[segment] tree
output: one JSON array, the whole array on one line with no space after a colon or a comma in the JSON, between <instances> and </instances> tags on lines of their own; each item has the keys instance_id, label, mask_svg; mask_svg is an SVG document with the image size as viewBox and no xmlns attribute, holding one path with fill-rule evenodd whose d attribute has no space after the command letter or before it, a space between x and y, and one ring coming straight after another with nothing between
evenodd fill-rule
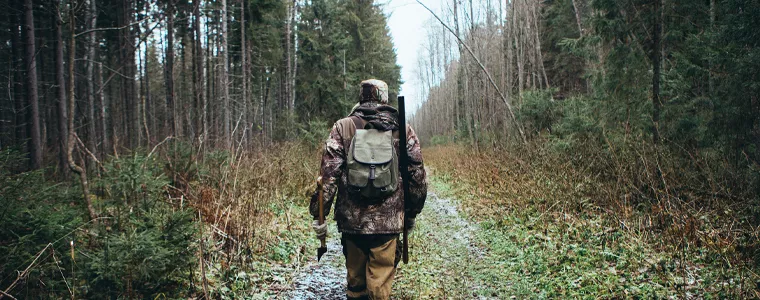
<instances>
[{"instance_id":1,"label":"tree","mask_svg":"<svg viewBox=\"0 0 760 300\"><path fill-rule=\"evenodd\" d=\"M55 78L58 113L58 129L60 133L59 154L59 163L61 172L65 180L69 179L70 172L68 158L68 139L69 135L67 106L69 105L66 98L65 68L64 67L64 49L62 29L63 20L60 18L62 11L60 8L61 0L55 0L55 35L56 39L55 44Z\"/></svg>"},{"instance_id":2,"label":"tree","mask_svg":"<svg viewBox=\"0 0 760 300\"><path fill-rule=\"evenodd\" d=\"M167 39L166 52L165 74L166 98L165 108L166 110L166 117L164 127L167 131L167 136L173 136L177 134L175 116L176 109L174 103L174 98L175 94L174 87L174 7L175 8L173 0L168 0L166 4L167 26L166 41Z\"/></svg>"},{"instance_id":3,"label":"tree","mask_svg":"<svg viewBox=\"0 0 760 300\"><path fill-rule=\"evenodd\" d=\"M660 98L660 81L661 59L661 44L662 16L661 12L662 0L652 0L654 9L653 13L654 19L652 33L653 40L651 53L653 74L652 77L652 97L653 113L652 111L653 130L652 134L654 143L657 144L660 142L659 126L660 118L660 113L662 104Z\"/></svg>"},{"instance_id":4,"label":"tree","mask_svg":"<svg viewBox=\"0 0 760 300\"><path fill-rule=\"evenodd\" d=\"M89 184L86 170L80 166L75 162L73 153L75 145L75 141L79 140L75 130L74 122L75 118L75 75L74 71L76 48L76 39L75 35L76 23L74 9L74 5L71 5L69 13L70 18L69 22L70 28L68 71L69 78L68 87L68 137L67 158L69 166L73 172L79 175L84 199L86 203L89 214L91 220L95 221L98 217L90 198ZM58 43L62 43L63 37L58 35ZM62 47L57 50L63 51Z\"/></svg>"},{"instance_id":5,"label":"tree","mask_svg":"<svg viewBox=\"0 0 760 300\"><path fill-rule=\"evenodd\" d=\"M30 141L28 145L30 156L31 169L39 169L42 165L42 143L40 133L40 127L37 74L36 57L37 53L35 45L34 9L32 0L24 0L25 24L24 28L25 32L25 61L27 77L26 83L27 93L27 103L29 106L28 124L30 133Z\"/></svg>"},{"instance_id":6,"label":"tree","mask_svg":"<svg viewBox=\"0 0 760 300\"><path fill-rule=\"evenodd\" d=\"M95 100L96 92L94 84L95 80L94 67L96 59L96 49L98 46L96 37L97 33L94 29L97 23L97 0L85 0L85 27L89 32L87 36L85 63L86 73L87 120L87 146L92 153L96 155L98 153L96 145L97 142L95 113L96 109ZM89 159L89 165L93 164L92 159Z\"/></svg>"},{"instance_id":7,"label":"tree","mask_svg":"<svg viewBox=\"0 0 760 300\"><path fill-rule=\"evenodd\" d=\"M227 0L222 0L221 12L221 50L223 59L222 62L222 69L223 71L221 77L222 96L223 124L223 131L224 147L227 149L232 149L231 132L231 112L229 86L229 62L227 20Z\"/></svg>"}]
</instances>

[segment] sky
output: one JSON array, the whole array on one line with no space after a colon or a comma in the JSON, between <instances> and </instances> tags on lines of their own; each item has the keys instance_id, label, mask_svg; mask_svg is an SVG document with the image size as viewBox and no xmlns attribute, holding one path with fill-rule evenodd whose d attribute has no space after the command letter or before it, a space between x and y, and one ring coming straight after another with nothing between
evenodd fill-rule
<instances>
[{"instance_id":1,"label":"sky","mask_svg":"<svg viewBox=\"0 0 760 300\"><path fill-rule=\"evenodd\" d=\"M428 11L414 0L390 0L383 7L387 16L389 16L388 24L397 55L397 62L401 67L402 79L404 82L401 87L400 95L405 96L407 111L414 112L424 99L418 99L421 92L417 89L417 85L414 81L414 74L416 66L417 56L423 41L427 38L423 24L433 16ZM437 0L422 0L424 4L437 13L441 10L441 1Z\"/></svg>"}]
</instances>

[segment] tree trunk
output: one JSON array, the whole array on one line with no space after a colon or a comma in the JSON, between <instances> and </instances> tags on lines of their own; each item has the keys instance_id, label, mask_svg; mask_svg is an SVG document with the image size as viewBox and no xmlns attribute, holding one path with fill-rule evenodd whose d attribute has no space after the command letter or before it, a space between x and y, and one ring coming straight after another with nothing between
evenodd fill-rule
<instances>
[{"instance_id":1,"label":"tree trunk","mask_svg":"<svg viewBox=\"0 0 760 300\"><path fill-rule=\"evenodd\" d=\"M18 24L22 24L23 20L23 14L15 14L15 25L11 26L13 33L11 37L13 61L12 65L15 69L13 73L13 103L14 107L13 111L14 117L14 138L22 144L26 142L27 135L26 130L26 110L23 79L25 76L25 69L23 62L23 54L21 53L25 46L23 41L24 33L23 27L20 31ZM24 2L15 2L13 9L18 12L23 11Z\"/></svg>"},{"instance_id":2,"label":"tree trunk","mask_svg":"<svg viewBox=\"0 0 760 300\"><path fill-rule=\"evenodd\" d=\"M164 124L165 136L172 136L176 135L175 111L174 100L175 93L174 90L174 33L174 3L170 0L167 6L167 31L166 36L167 38L165 72L166 99L166 118Z\"/></svg>"},{"instance_id":3,"label":"tree trunk","mask_svg":"<svg viewBox=\"0 0 760 300\"><path fill-rule=\"evenodd\" d=\"M540 71L543 76L543 80L545 84L544 88L548 89L551 87L546 72L543 60L543 56L541 48L540 36L539 33L540 31L538 19L539 20L538 10L539 2L533 4L532 9L534 25L535 45L535 49L537 57L535 58L537 59L538 71Z\"/></svg>"},{"instance_id":4,"label":"tree trunk","mask_svg":"<svg viewBox=\"0 0 760 300\"><path fill-rule=\"evenodd\" d=\"M583 37L584 33L582 25L582 19L581 14L580 7L577 3L581 0L572 0L572 2L575 14L577 26L578 26L579 33L579 37Z\"/></svg>"},{"instance_id":5,"label":"tree trunk","mask_svg":"<svg viewBox=\"0 0 760 300\"><path fill-rule=\"evenodd\" d=\"M221 45L222 49L221 50L223 57L223 71L221 75L222 83L222 101L224 113L223 121L224 137L224 144L226 149L230 150L232 149L231 134L231 111L229 93L229 64L227 20L227 0L222 0L221 19L222 32L221 35L222 41Z\"/></svg>"},{"instance_id":6,"label":"tree trunk","mask_svg":"<svg viewBox=\"0 0 760 300\"><path fill-rule=\"evenodd\" d=\"M289 115L292 116L294 113L294 106L293 89L294 68L293 59L295 53L294 49L293 36L294 36L293 29L295 18L295 10L296 2L295 0L291 2L288 8L286 28L286 74L284 86L286 103Z\"/></svg>"},{"instance_id":7,"label":"tree trunk","mask_svg":"<svg viewBox=\"0 0 760 300\"><path fill-rule=\"evenodd\" d=\"M504 30L505 34L506 60L507 67L506 68L506 91L508 100L514 103L512 100L513 99L512 95L514 82L513 74L514 74L513 66L514 67L513 59L514 55L513 52L513 48L512 36L514 27L509 25L509 22L505 22L505 26ZM507 13L507 20L510 21L512 20L514 16L512 8L513 3L507 3L506 7Z\"/></svg>"},{"instance_id":8,"label":"tree trunk","mask_svg":"<svg viewBox=\"0 0 760 300\"><path fill-rule=\"evenodd\" d=\"M74 160L73 153L74 148L77 137L74 126L75 112L75 75L74 70L76 46L75 39L75 14L73 10L74 4L69 14L70 16L70 40L68 68L69 74L69 79L68 110L69 114L68 121L68 136L67 158L69 166L73 172L79 175L83 193L83 197L86 203L89 214L91 220L96 220L97 216L89 196L89 184L87 178L86 170L76 164ZM62 41L62 37L59 35L58 39Z\"/></svg>"},{"instance_id":9,"label":"tree trunk","mask_svg":"<svg viewBox=\"0 0 760 300\"><path fill-rule=\"evenodd\" d=\"M652 82L652 98L653 110L652 114L653 128L653 143L658 144L660 140L659 127L660 112L662 104L660 98L660 82L661 60L661 30L662 26L661 5L661 0L654 0L654 22L653 35L652 64L653 71Z\"/></svg>"},{"instance_id":10,"label":"tree trunk","mask_svg":"<svg viewBox=\"0 0 760 300\"><path fill-rule=\"evenodd\" d=\"M105 97L105 87L103 83L103 63L99 61L98 66L98 74L95 79L98 89L97 93L97 97L99 101L100 110L99 111L100 114L99 119L101 125L102 149L103 154L111 152L110 144L111 146L110 138L108 133L107 118L108 117L107 110L107 103Z\"/></svg>"},{"instance_id":11,"label":"tree trunk","mask_svg":"<svg viewBox=\"0 0 760 300\"><path fill-rule=\"evenodd\" d=\"M200 14L201 0L193 0L194 9L193 13L194 17L194 26L195 42L194 47L195 61L194 66L196 74L195 93L198 114L196 117L198 131L201 138L201 143L208 137L208 128L206 112L205 92L204 65L203 52L201 38L202 36L200 22L201 17Z\"/></svg>"},{"instance_id":12,"label":"tree trunk","mask_svg":"<svg viewBox=\"0 0 760 300\"><path fill-rule=\"evenodd\" d=\"M68 163L68 137L69 133L68 126L68 119L66 94L64 60L64 47L62 37L62 20L58 17L61 16L60 4L60 0L55 3L56 7L55 20L55 34L56 38L55 51L55 76L56 92L58 100L58 125L60 133L60 142L59 164L62 176L64 180L70 179L70 171Z\"/></svg>"},{"instance_id":13,"label":"tree trunk","mask_svg":"<svg viewBox=\"0 0 760 300\"><path fill-rule=\"evenodd\" d=\"M209 100L213 94L215 86L215 80L216 73L215 67L212 63L211 57L212 49L217 46L216 41L211 38L211 34L206 34L206 56L205 54L206 62L206 69L207 73L206 80L205 98L206 100L203 113L204 113L204 120L207 124L207 131L208 135L214 133L216 138L215 143L218 142L218 131L213 121L215 118L213 108L213 106L209 105ZM208 22L211 16L207 16L207 30L208 28ZM208 136L203 139L208 139Z\"/></svg>"},{"instance_id":14,"label":"tree trunk","mask_svg":"<svg viewBox=\"0 0 760 300\"><path fill-rule=\"evenodd\" d=\"M711 104L713 100L712 98L714 94L714 87L715 85L713 73L713 60L711 57L708 64L708 73L709 79L708 77L709 97ZM710 0L709 14L710 24L709 24L712 31L715 27L716 15L716 0Z\"/></svg>"},{"instance_id":15,"label":"tree trunk","mask_svg":"<svg viewBox=\"0 0 760 300\"><path fill-rule=\"evenodd\" d=\"M290 83L291 89L290 99L292 110L296 109L295 108L296 90L296 79L298 67L298 57L297 53L298 45L298 32L296 27L293 34L293 49L292 53L293 61L293 69L291 73ZM295 19L298 13L298 4L297 0L293 0L293 16L292 14L293 22L297 27L297 23Z\"/></svg>"},{"instance_id":16,"label":"tree trunk","mask_svg":"<svg viewBox=\"0 0 760 300\"><path fill-rule=\"evenodd\" d=\"M146 145L150 146L153 142L151 132L156 134L155 127L155 118L147 118L150 117L151 107L154 111L156 109L152 104L151 90L150 87L149 49L147 39L146 37L145 46L143 68L143 76L144 81L143 88L143 112L144 132L145 130L147 140ZM146 35L147 35L150 30L150 22L146 20L145 25ZM150 2L146 0L145 5L146 12L150 9ZM150 119L150 126L147 124Z\"/></svg>"},{"instance_id":17,"label":"tree trunk","mask_svg":"<svg viewBox=\"0 0 760 300\"><path fill-rule=\"evenodd\" d=\"M139 104L136 98L134 76L136 71L135 64L135 48L132 30L133 25L131 23L133 16L133 10L132 5L133 1L129 0L123 0L121 5L120 24L121 28L120 33L120 41L121 63L124 68L124 76L122 79L122 94L124 107L123 107L126 119L123 124L126 134L126 139L125 146L133 148L139 144L139 138L140 134L139 125Z\"/></svg>"},{"instance_id":18,"label":"tree trunk","mask_svg":"<svg viewBox=\"0 0 760 300\"><path fill-rule=\"evenodd\" d=\"M241 18L240 24L241 38L241 72L242 76L241 81L242 87L241 100L242 107L243 121L245 125L241 134L246 145L246 147L248 142L247 138L248 132L246 129L248 128L248 97L247 86L248 78L246 70L247 70L247 49L246 45L245 14L245 0L241 0L241 10L240 14Z\"/></svg>"},{"instance_id":19,"label":"tree trunk","mask_svg":"<svg viewBox=\"0 0 760 300\"><path fill-rule=\"evenodd\" d=\"M28 123L30 135L29 151L31 168L35 170L41 168L42 160L42 149L40 129L38 94L36 64L36 58L35 35L32 0L25 0L24 4L25 18L25 24L24 28L25 32L25 63L27 75L26 81L27 95L27 104L31 110L28 113Z\"/></svg>"},{"instance_id":20,"label":"tree trunk","mask_svg":"<svg viewBox=\"0 0 760 300\"><path fill-rule=\"evenodd\" d=\"M97 46L96 35L96 31L92 31L87 35L86 54L85 64L86 68L87 106L87 146L92 153L97 157L98 151L96 147L97 140L95 128L96 123L95 114L96 109L95 104L94 70L94 62L96 58L96 54L95 50ZM97 19L96 0L85 0L86 12L86 30L93 30L96 26ZM88 155L88 165L92 165L94 162Z\"/></svg>"}]
</instances>

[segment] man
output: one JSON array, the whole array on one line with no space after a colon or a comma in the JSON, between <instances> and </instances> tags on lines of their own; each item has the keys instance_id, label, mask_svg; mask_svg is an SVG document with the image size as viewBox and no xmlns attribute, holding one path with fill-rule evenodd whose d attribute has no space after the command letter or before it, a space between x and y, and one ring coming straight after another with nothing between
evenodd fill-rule
<instances>
[{"instance_id":1,"label":"man","mask_svg":"<svg viewBox=\"0 0 760 300\"><path fill-rule=\"evenodd\" d=\"M399 146L398 132L399 128L397 110L388 104L388 85L383 81L372 79L361 82L359 103L354 108L349 117L343 118L335 123L326 142L321 164L320 174L323 179L324 216L328 215L332 205L333 197L337 195L334 218L342 235L341 240L346 261L347 275L347 299L390 299L391 286L400 257L399 244L399 235L403 230L405 218L408 231L413 228L416 216L423 208L427 190L426 178L419 141L415 133L409 125L406 129L407 139L408 166L410 182L401 182L399 172L392 173L399 176L395 191L388 191L389 195L378 199L370 200L358 193L353 185L349 185L347 170L348 161L353 158L353 153L348 153L357 129L374 128L381 132L392 131L392 142L398 154ZM313 226L318 237L326 236L327 224L320 225L317 220L319 214L318 189L311 198L310 211L315 220ZM409 184L410 194L405 208L402 184Z\"/></svg>"}]
</instances>

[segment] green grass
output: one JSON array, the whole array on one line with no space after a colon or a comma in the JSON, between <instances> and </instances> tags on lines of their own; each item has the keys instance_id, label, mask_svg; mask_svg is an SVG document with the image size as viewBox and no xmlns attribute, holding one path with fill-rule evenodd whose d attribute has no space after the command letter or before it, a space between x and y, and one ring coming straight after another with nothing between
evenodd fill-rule
<instances>
[{"instance_id":1,"label":"green grass","mask_svg":"<svg viewBox=\"0 0 760 300\"><path fill-rule=\"evenodd\" d=\"M558 210L540 210L536 207L546 207L546 199L527 199L508 205L498 206L511 199L486 199L471 192L476 188L456 176L435 172L430 181L432 189L443 197L457 197L462 217L477 225L470 242L483 249L483 255L477 259L446 237L446 232L435 232L429 236L428 230L457 230L425 224L424 220L436 218L434 211L422 211L421 219L423 238L418 232L414 254L415 262L401 272L409 278L401 278L398 292L405 298L471 298L477 296L502 299L514 296L518 298L682 298L687 297L720 298L733 298L749 294L757 285L751 270L730 267L713 252L703 248L690 248L677 251L655 247L646 241L638 233L610 220L609 216L599 210L587 209L567 210L563 213ZM551 178L532 181L551 189L554 184ZM481 202L496 203L485 208ZM462 256L449 259L454 252ZM563 195L554 195L561 200Z\"/></svg>"}]
</instances>

